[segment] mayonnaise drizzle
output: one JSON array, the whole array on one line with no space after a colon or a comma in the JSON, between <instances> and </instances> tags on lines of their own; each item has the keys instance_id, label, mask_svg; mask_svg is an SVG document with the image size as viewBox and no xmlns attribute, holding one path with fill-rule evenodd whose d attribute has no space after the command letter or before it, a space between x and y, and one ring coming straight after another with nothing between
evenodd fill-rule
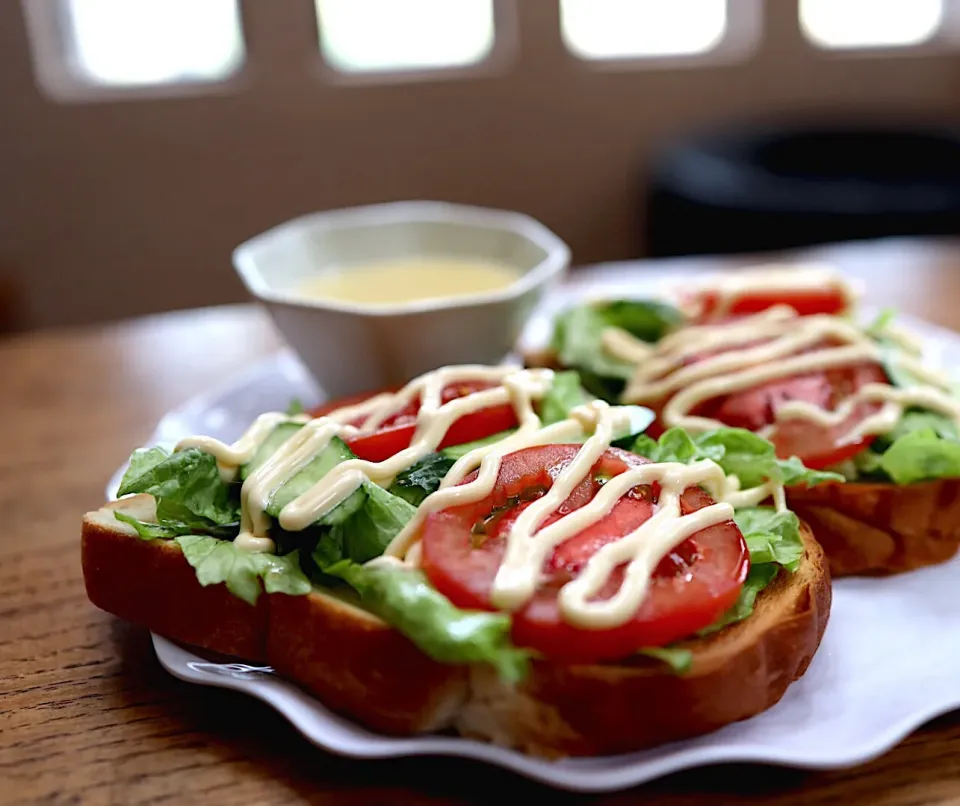
<instances>
[{"instance_id":1,"label":"mayonnaise drizzle","mask_svg":"<svg viewBox=\"0 0 960 806\"><path fill-rule=\"evenodd\" d=\"M921 407L946 415L960 424L960 404L950 393L949 379L921 364L919 344L911 334L889 327L884 335L899 349L886 351L862 329L844 317L827 315L800 316L788 305L780 305L726 324L707 324L682 328L654 345L640 342L621 330L610 328L601 335L607 352L637 367L622 396L624 403L655 404L666 400L661 416L665 424L698 432L724 426L719 420L690 413L705 401L794 375L869 362L891 361L919 381L907 389L884 384L870 384L842 401L833 412L799 400L778 406L775 420L804 419L826 426L838 426L849 418L859 403L880 403L880 410L856 424L840 437L841 444L892 430L908 408ZM816 267L798 268L785 273L734 273L709 288L730 305L740 294L758 287L787 291L833 286L850 305L857 296L838 275ZM775 422L759 433L768 437L775 429ZM707 358L688 364L690 358L707 354Z\"/></svg>"},{"instance_id":2,"label":"mayonnaise drizzle","mask_svg":"<svg viewBox=\"0 0 960 806\"><path fill-rule=\"evenodd\" d=\"M573 409L565 420L543 427L532 405L546 394L554 378L551 370L464 366L444 368L419 377L395 394L386 394L315 419L271 413L261 416L232 446L203 436L183 439L176 448L197 447L214 455L224 472L234 479L239 466L251 460L262 443L279 423L294 421L304 424L267 460L246 478L241 489L241 531L234 544L247 551L273 552L276 548L268 535L271 519L265 512L273 495L336 438L373 432L384 421L418 398L421 404L411 445L382 463L353 459L338 464L281 510L277 520L282 528L296 532L309 526L367 481L388 487L395 476L438 447L451 424L465 414L508 402L516 412L519 428L503 440L474 449L456 461L442 481L439 489L424 500L413 518L372 564L418 565L421 553L419 534L428 514L453 506L477 502L492 494L504 457L523 448L560 443L582 442L571 462L556 476L550 490L524 510L506 535L505 554L491 591L492 603L509 612L523 607L537 591L544 565L554 548L605 516L633 487L658 481L662 490L655 514L638 529L598 550L579 575L560 589L559 604L564 620L583 627L601 628L619 625L633 616L645 596L656 565L684 539L706 527L731 520L735 507L756 505L772 497L777 509L785 509L782 486L774 482L741 491L736 477L727 477L716 463L706 460L692 464L645 464L630 468L606 482L588 504L543 527L616 439L629 428L629 410L597 400ZM684 490L699 483L716 499L716 504L682 516L679 501ZM445 386L467 380L493 381L494 387L442 403ZM604 600L595 598L614 569L626 563L625 580L614 597Z\"/></svg>"}]
</instances>

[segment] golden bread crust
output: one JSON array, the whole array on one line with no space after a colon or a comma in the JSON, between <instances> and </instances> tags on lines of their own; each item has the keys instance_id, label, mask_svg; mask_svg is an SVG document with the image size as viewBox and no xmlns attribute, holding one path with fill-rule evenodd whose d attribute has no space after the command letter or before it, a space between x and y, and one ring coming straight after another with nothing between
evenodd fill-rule
<instances>
[{"instance_id":1,"label":"golden bread crust","mask_svg":"<svg viewBox=\"0 0 960 806\"><path fill-rule=\"evenodd\" d=\"M133 529L112 517L112 510L120 508L143 520L149 520L154 501L150 496L138 496L105 506L101 511L85 515L82 532L81 559L88 598L98 607L159 634L193 645L256 662L266 661L267 604L263 596L254 608L230 593L224 585L202 587L178 546L171 541L139 539Z\"/></svg>"},{"instance_id":2,"label":"golden bread crust","mask_svg":"<svg viewBox=\"0 0 960 806\"><path fill-rule=\"evenodd\" d=\"M960 548L960 479L944 479L934 481L903 485L884 483L832 483L808 487L787 487L788 506L809 525L825 549L833 577L853 575L889 575L943 562L954 556Z\"/></svg>"},{"instance_id":3,"label":"golden bread crust","mask_svg":"<svg viewBox=\"0 0 960 806\"><path fill-rule=\"evenodd\" d=\"M408 735L440 729L448 725L454 713L467 696L469 668L434 662L404 636L367 612L323 593L315 592L305 596L271 595L267 651L269 662L279 674L298 683L313 693L331 709L352 717L371 728L394 735Z\"/></svg>"}]
</instances>

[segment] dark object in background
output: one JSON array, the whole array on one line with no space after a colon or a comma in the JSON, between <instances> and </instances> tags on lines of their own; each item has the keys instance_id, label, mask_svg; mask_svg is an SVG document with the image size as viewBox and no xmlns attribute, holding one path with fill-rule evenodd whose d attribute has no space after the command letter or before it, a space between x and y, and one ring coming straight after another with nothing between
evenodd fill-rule
<instances>
[{"instance_id":1,"label":"dark object in background","mask_svg":"<svg viewBox=\"0 0 960 806\"><path fill-rule=\"evenodd\" d=\"M16 305L17 299L16 289L11 281L7 280L3 275L0 275L0 334L12 332L16 329L18 309Z\"/></svg>"},{"instance_id":2,"label":"dark object in background","mask_svg":"<svg viewBox=\"0 0 960 806\"><path fill-rule=\"evenodd\" d=\"M891 236L954 235L960 233L960 129L814 125L803 127L745 127L682 138L662 151L654 160L647 202L647 252L653 256L766 251L833 242Z\"/></svg>"}]
</instances>

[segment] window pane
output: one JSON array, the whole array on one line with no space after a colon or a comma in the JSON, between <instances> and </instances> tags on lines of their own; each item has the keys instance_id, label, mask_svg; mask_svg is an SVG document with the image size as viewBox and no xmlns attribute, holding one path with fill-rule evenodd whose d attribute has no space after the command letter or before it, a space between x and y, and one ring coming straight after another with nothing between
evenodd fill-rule
<instances>
[{"instance_id":1,"label":"window pane","mask_svg":"<svg viewBox=\"0 0 960 806\"><path fill-rule=\"evenodd\" d=\"M480 62L489 54L494 42L494 22L492 0L316 0L321 49L326 60L337 69L346 72L371 72L456 67Z\"/></svg>"},{"instance_id":2,"label":"window pane","mask_svg":"<svg viewBox=\"0 0 960 806\"><path fill-rule=\"evenodd\" d=\"M800 0L800 24L807 38L819 46L827 48L845 48L916 45L930 39L940 27L943 16L943 0Z\"/></svg>"},{"instance_id":3,"label":"window pane","mask_svg":"<svg viewBox=\"0 0 960 806\"><path fill-rule=\"evenodd\" d=\"M222 79L237 69L243 60L244 48L237 0L67 0L73 56L76 68L97 83L113 85L144 85Z\"/></svg>"},{"instance_id":4,"label":"window pane","mask_svg":"<svg viewBox=\"0 0 960 806\"><path fill-rule=\"evenodd\" d=\"M718 45L725 35L727 20L727 0L561 0L561 24L563 38L569 49L581 57L592 59L687 55L709 51Z\"/></svg>"}]
</instances>

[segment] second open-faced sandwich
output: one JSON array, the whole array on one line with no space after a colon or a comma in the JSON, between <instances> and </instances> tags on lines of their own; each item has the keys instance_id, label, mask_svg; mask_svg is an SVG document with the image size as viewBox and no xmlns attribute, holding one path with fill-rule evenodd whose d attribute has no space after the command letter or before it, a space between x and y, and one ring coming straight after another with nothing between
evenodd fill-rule
<instances>
[{"instance_id":1,"label":"second open-faced sandwich","mask_svg":"<svg viewBox=\"0 0 960 806\"><path fill-rule=\"evenodd\" d=\"M608 301L575 307L557 319L552 349L532 362L576 367L596 377L592 387L617 403L641 403L658 411L651 433L678 426L694 434L726 426L748 429L772 440L780 457L798 456L807 466L843 474L848 483L788 488L789 505L813 528L828 555L834 575L900 572L950 559L960 546L960 404L949 378L925 365L917 339L897 326L890 312L871 322L858 322L857 294L842 276L824 267L785 266L732 271L686 289L676 307L657 302Z\"/></svg>"},{"instance_id":2,"label":"second open-faced sandwich","mask_svg":"<svg viewBox=\"0 0 960 806\"><path fill-rule=\"evenodd\" d=\"M653 414L640 407L614 406L585 394L575 373L511 367L458 366L427 373L401 389L303 414L265 413L233 444L201 436L185 438L172 450L152 448L135 451L116 500L84 516L83 569L89 597L99 607L174 640L272 667L334 709L391 735L447 730L546 756L613 754L704 733L768 709L806 669L821 641L831 602L830 574L818 543L784 502L785 483L816 484L836 478L775 457L772 443L748 431L720 427L694 440L681 429L668 429L655 440L642 433Z\"/></svg>"}]
</instances>

